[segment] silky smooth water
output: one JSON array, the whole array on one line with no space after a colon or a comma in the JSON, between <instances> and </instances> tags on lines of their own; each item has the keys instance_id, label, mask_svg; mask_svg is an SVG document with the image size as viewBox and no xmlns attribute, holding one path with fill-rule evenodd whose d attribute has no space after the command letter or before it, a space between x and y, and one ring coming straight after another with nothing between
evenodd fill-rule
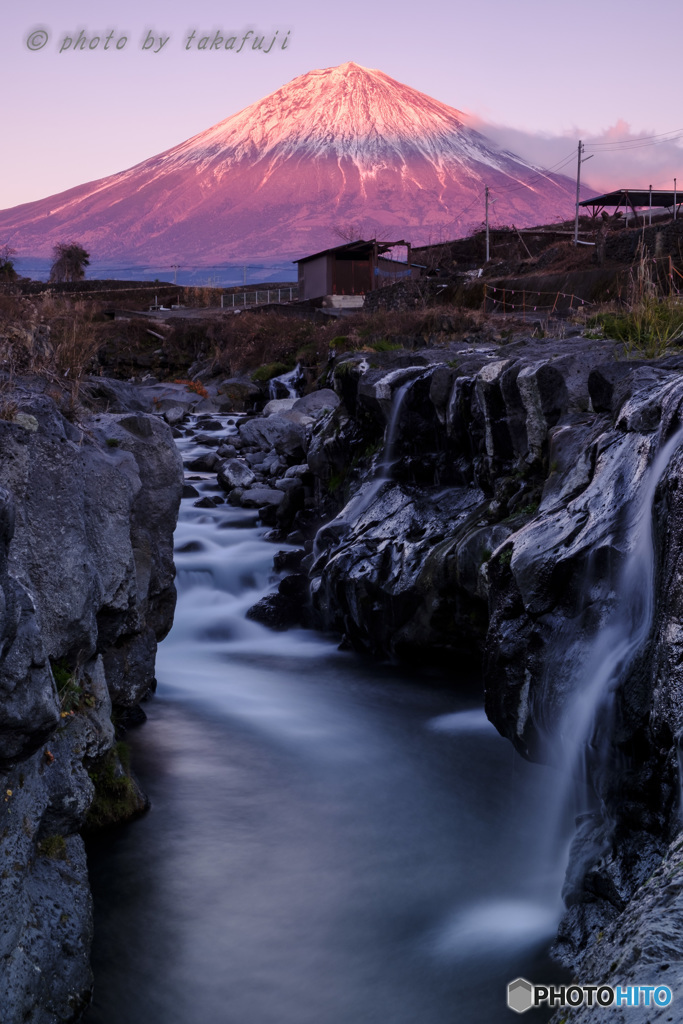
<instances>
[{"instance_id":1,"label":"silky smooth water","mask_svg":"<svg viewBox=\"0 0 683 1024\"><path fill-rule=\"evenodd\" d=\"M494 1024L514 1017L506 1006L506 984L520 974L538 983L559 979L545 952L557 924L558 908L537 896L538 811L554 781L554 770L525 763L485 719L478 697L478 680L454 677L450 681L375 664L338 650L334 639L299 629L277 634L244 618L248 608L273 585L272 560L275 550L252 514L224 505L205 511L184 498L176 538L179 600L173 629L158 651L158 694L146 706L149 722L128 734L134 767L153 804L147 816L91 844L90 859L95 906L95 997L88 1024L371 1024ZM215 477L195 485L210 494ZM545 1020L550 1014L532 1010L528 1019ZM196 452L189 440L179 442L187 455Z\"/></svg>"},{"instance_id":2,"label":"silky smooth water","mask_svg":"<svg viewBox=\"0 0 683 1024\"><path fill-rule=\"evenodd\" d=\"M594 788L602 773L610 771L610 761L615 756L613 733L616 695L651 634L655 602L655 577L656 559L653 531L653 509L656 490L672 458L683 442L683 426L678 426L669 439L658 438L654 454L650 453L650 463L643 472L638 491L625 512L626 553L616 584L612 602L601 626L578 658L576 649L561 650L566 637L559 638L556 656L548 662L561 670L572 683L555 742L560 781L548 817L547 840L547 858L557 859L555 851L565 843L567 810L571 805L578 813L594 809L598 802ZM590 759L590 773L582 765ZM585 777L593 778L590 786L585 784ZM589 577L586 582L587 593L592 581ZM612 812L603 807L605 817Z\"/></svg>"}]
</instances>

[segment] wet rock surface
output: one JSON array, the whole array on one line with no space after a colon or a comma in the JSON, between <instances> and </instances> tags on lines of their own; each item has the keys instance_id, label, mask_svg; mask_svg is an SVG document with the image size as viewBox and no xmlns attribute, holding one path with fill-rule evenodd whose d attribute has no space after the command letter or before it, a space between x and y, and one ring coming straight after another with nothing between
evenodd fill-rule
<instances>
[{"instance_id":1,"label":"wet rock surface","mask_svg":"<svg viewBox=\"0 0 683 1024\"><path fill-rule=\"evenodd\" d=\"M667 986L672 992L671 1005L662 1006L612 1006L608 1007L588 1006L577 1009L562 1009L553 1016L551 1024L585 1024L589 1022L625 1024L632 1021L640 1024L680 1020L680 1004L683 999L683 838L679 836L666 851L665 857L654 860L641 884L636 890L625 909L587 938L582 952L574 957L577 984L596 983L611 986ZM562 928L559 939L561 943L568 929Z\"/></svg>"},{"instance_id":2,"label":"wet rock surface","mask_svg":"<svg viewBox=\"0 0 683 1024\"><path fill-rule=\"evenodd\" d=\"M119 412L83 414L77 423L65 419L52 400L28 386L18 388L20 415L0 422L0 814L0 858L0 1015L6 1024L78 1020L89 1000L92 981L89 965L92 915L83 842L79 834L89 818L101 764L120 765L114 746L112 707L132 709L153 689L156 644L170 628L175 601L172 537L182 486L182 466L167 422L141 411L145 403L119 383L98 382L98 387Z\"/></svg>"}]
</instances>

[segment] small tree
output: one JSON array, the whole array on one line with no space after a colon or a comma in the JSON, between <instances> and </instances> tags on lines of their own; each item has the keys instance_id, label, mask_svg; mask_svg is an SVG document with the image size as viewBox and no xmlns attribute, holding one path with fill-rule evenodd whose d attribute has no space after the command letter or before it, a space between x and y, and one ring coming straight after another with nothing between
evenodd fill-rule
<instances>
[{"instance_id":1,"label":"small tree","mask_svg":"<svg viewBox=\"0 0 683 1024\"><path fill-rule=\"evenodd\" d=\"M360 240L371 239L376 236L376 228L368 220L359 220L359 221L348 223L339 223L330 225L330 229L336 236L344 241L349 242Z\"/></svg>"},{"instance_id":2,"label":"small tree","mask_svg":"<svg viewBox=\"0 0 683 1024\"><path fill-rule=\"evenodd\" d=\"M15 280L18 276L15 269L14 262L14 258L18 251L7 243L0 247L0 282L10 282Z\"/></svg>"},{"instance_id":3,"label":"small tree","mask_svg":"<svg viewBox=\"0 0 683 1024\"><path fill-rule=\"evenodd\" d=\"M73 241L57 243L53 249L53 257L54 261L51 268L49 282L54 283L70 282L83 280L85 276L85 268L90 264L89 253L79 244Z\"/></svg>"}]
</instances>

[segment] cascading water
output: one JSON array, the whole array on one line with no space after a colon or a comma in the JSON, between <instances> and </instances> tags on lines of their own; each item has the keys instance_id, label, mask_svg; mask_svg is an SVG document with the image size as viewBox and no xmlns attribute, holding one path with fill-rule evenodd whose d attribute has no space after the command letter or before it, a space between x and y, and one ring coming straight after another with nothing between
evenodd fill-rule
<instances>
[{"instance_id":1,"label":"cascading water","mask_svg":"<svg viewBox=\"0 0 683 1024\"><path fill-rule=\"evenodd\" d=\"M313 554L317 560L325 550L333 548L342 540L350 524L363 515L370 507L391 477L395 459L395 445L400 425L401 416L413 379L410 379L399 386L392 394L391 409L385 432L381 459L372 479L363 483L357 493L353 495L341 513L335 518L331 532L322 528L315 537Z\"/></svg>"},{"instance_id":2,"label":"cascading water","mask_svg":"<svg viewBox=\"0 0 683 1024\"><path fill-rule=\"evenodd\" d=\"M373 479L363 486L347 505L348 519L356 518L367 510L385 485L390 480L395 462L395 447L403 410L410 388L415 381L411 379L400 385L393 393L390 414L385 432L382 456Z\"/></svg>"},{"instance_id":3,"label":"cascading water","mask_svg":"<svg viewBox=\"0 0 683 1024\"><path fill-rule=\"evenodd\" d=\"M548 745L557 753L547 789L541 796L535 817L539 838L516 885L516 891L502 899L488 899L466 910L459 910L452 921L453 933L461 938L469 932L489 942L506 933L509 941L526 941L529 935L553 937L565 908L561 898L575 815L588 808L586 781L607 770L613 751L614 698L646 643L652 629L655 588L655 557L652 519L655 492L675 452L683 443L683 427L679 427L657 452L645 474L632 509L626 509L625 530L627 552L604 623L578 660L574 646L564 660L557 651L549 651L548 672L567 672L569 696L556 734ZM464 728L465 720L458 715L445 717L434 727L444 729ZM581 864L571 864L573 878L581 877ZM471 717L470 728L483 727L482 720ZM590 846L582 854L591 857ZM594 580L586 579L588 589ZM585 770L583 759L591 766Z\"/></svg>"},{"instance_id":4,"label":"cascading water","mask_svg":"<svg viewBox=\"0 0 683 1024\"><path fill-rule=\"evenodd\" d=\"M655 556L652 519L655 492L675 452L683 443L683 426L679 428L659 449L645 475L635 502L627 517L626 532L628 548L615 590L614 598L605 622L589 644L569 691L570 695L558 729L560 783L555 794L556 818L555 833L559 831L559 817L576 797L576 784L585 775L581 761L589 762L588 773L595 778L605 767L612 753L613 706L616 693L627 677L635 659L646 643L652 628L655 591ZM577 810L585 809L578 802Z\"/></svg>"},{"instance_id":5,"label":"cascading water","mask_svg":"<svg viewBox=\"0 0 683 1024\"><path fill-rule=\"evenodd\" d=\"M297 398L299 394L298 386L302 379L301 366L298 362L296 366L293 370L273 378L269 382L268 391L270 400L284 397Z\"/></svg>"}]
</instances>

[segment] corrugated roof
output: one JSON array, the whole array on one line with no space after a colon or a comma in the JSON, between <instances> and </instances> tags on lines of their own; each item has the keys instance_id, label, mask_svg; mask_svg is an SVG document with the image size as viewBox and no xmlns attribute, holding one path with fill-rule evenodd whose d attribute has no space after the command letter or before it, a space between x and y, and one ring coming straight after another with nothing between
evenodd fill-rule
<instances>
[{"instance_id":1,"label":"corrugated roof","mask_svg":"<svg viewBox=\"0 0 683 1024\"><path fill-rule=\"evenodd\" d=\"M346 253L360 256L371 253L376 245L378 255L386 252L393 247L399 245L408 245L404 240L393 242L378 242L374 239L370 240L365 240L359 239L306 256L292 262L297 263L301 263L329 254L339 254Z\"/></svg>"},{"instance_id":2,"label":"corrugated roof","mask_svg":"<svg viewBox=\"0 0 683 1024\"><path fill-rule=\"evenodd\" d=\"M582 201L578 204L583 207L592 206L619 206L623 204L635 207L649 207L651 194L653 207L663 207L667 208L683 202L683 189L678 191L653 189L650 194L650 189L634 188L623 188Z\"/></svg>"}]
</instances>

